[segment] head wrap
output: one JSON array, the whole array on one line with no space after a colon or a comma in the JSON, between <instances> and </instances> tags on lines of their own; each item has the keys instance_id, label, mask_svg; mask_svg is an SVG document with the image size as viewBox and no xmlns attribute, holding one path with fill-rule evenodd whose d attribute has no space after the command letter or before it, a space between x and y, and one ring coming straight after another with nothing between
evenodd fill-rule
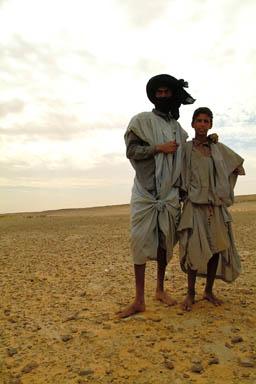
<instances>
[{"instance_id":1,"label":"head wrap","mask_svg":"<svg viewBox=\"0 0 256 384\"><path fill-rule=\"evenodd\" d=\"M151 78L148 82L146 88L147 95L150 101L157 107L162 106L165 112L171 112L172 115L177 121L179 117L179 109L182 104L187 105L185 104L190 104L194 103L195 99L183 89L188 87L188 83L182 79L178 80L174 77L167 74L161 74ZM159 87L168 87L172 92L172 97L168 98L157 99L155 95L156 91Z\"/></svg>"}]
</instances>

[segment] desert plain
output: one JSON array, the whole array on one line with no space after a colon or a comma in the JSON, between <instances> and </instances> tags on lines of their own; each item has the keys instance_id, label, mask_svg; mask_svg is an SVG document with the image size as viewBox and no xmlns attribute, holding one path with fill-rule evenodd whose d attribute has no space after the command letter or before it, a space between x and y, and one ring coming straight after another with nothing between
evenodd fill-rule
<instances>
[{"instance_id":1,"label":"desert plain","mask_svg":"<svg viewBox=\"0 0 256 384\"><path fill-rule=\"evenodd\" d=\"M216 307L202 299L205 280L198 277L196 301L191 312L184 312L181 307L186 291L186 276L180 269L177 245L173 257L167 268L165 288L178 302L176 306L169 307L154 299L156 280L156 265L153 261L147 264L146 277L146 311L124 319L119 319L116 312L128 305L134 297L134 279L129 240L129 205L0 215L0 384L63 384L104 383L152 384L169 383L227 384L256 383L256 195L237 196L234 206L230 209L233 219L233 228L236 245L242 259L242 272L235 282L228 284L217 280L215 284L215 293L225 301L222 306Z\"/></svg>"}]
</instances>

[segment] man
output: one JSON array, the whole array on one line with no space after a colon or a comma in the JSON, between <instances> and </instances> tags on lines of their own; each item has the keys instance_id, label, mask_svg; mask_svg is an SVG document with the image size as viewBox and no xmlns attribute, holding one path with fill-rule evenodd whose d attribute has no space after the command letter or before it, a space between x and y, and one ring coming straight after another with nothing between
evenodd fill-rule
<instances>
[{"instance_id":1,"label":"man","mask_svg":"<svg viewBox=\"0 0 256 384\"><path fill-rule=\"evenodd\" d=\"M169 75L163 74L150 79L146 88L148 98L155 106L152 112L144 112L133 117L126 131L125 138L127 150L126 154L135 170L136 174L132 191L131 204L131 247L134 263L136 290L136 299L125 310L119 313L119 317L123 318L139 312L145 311L144 288L146 262L150 260L157 260L157 276L156 299L168 305L173 305L177 303L164 290L164 283L165 269L173 254L173 248L177 241L176 234L176 228L178 223L180 207L179 200L179 182L181 158L181 144L186 141L187 134L177 121L181 104L190 104L195 101L184 89L188 84Z\"/></svg>"}]
</instances>

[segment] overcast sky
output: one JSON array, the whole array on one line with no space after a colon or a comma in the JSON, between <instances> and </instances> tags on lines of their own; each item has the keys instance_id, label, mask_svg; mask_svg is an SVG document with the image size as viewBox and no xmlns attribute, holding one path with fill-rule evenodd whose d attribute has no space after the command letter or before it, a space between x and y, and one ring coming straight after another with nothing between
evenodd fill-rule
<instances>
[{"instance_id":1,"label":"overcast sky","mask_svg":"<svg viewBox=\"0 0 256 384\"><path fill-rule=\"evenodd\" d=\"M148 79L156 74L167 73L190 82L188 91L196 100L195 104L181 107L179 121L192 139L193 133L190 124L193 110L201 106L208 106L214 111L214 125L212 132L218 133L220 141L231 147L245 159L246 176L239 179L236 189L236 195L256 193L256 89L255 0L34 0L0 0L0 179L0 213L122 204L129 203L134 171L126 158L123 136L131 117L139 112L151 110L153 106L146 97L145 88Z\"/></svg>"}]
</instances>

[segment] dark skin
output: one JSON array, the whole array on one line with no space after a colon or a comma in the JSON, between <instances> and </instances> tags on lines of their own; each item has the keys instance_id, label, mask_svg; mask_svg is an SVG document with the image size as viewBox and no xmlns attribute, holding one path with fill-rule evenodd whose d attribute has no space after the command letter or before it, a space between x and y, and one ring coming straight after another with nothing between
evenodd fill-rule
<instances>
[{"instance_id":1,"label":"dark skin","mask_svg":"<svg viewBox=\"0 0 256 384\"><path fill-rule=\"evenodd\" d=\"M144 312L146 308L145 303L144 286L145 288L145 278L146 264L140 265L135 264L134 267L136 294L134 301L126 308L122 311L118 312L119 318L124 318L135 314L140 312ZM156 299L170 306L177 304L176 300L172 299L168 293L164 289L164 280L167 263L166 262L166 251L159 246L157 254L157 282L155 296ZM170 142L156 146L155 149L156 153L172 154L176 153L179 143L174 142ZM168 97L172 97L172 92L169 88L165 87L159 87L156 91L156 98Z\"/></svg>"},{"instance_id":2,"label":"dark skin","mask_svg":"<svg viewBox=\"0 0 256 384\"><path fill-rule=\"evenodd\" d=\"M222 300L216 297L213 292L213 287L216 275L217 268L219 259L219 254L214 254L209 261L207 265L207 273L206 284L204 293L203 298L211 302L213 305L218 306L222 304ZM210 117L206 114L199 114L198 116L192 124L192 126L195 130L195 139L196 139L202 142L205 142L207 138L207 134L212 125ZM187 311L191 311L193 305L195 301L195 286L197 274L197 270L188 269L188 288L187 295L185 299L182 304L182 308Z\"/></svg>"}]
</instances>

